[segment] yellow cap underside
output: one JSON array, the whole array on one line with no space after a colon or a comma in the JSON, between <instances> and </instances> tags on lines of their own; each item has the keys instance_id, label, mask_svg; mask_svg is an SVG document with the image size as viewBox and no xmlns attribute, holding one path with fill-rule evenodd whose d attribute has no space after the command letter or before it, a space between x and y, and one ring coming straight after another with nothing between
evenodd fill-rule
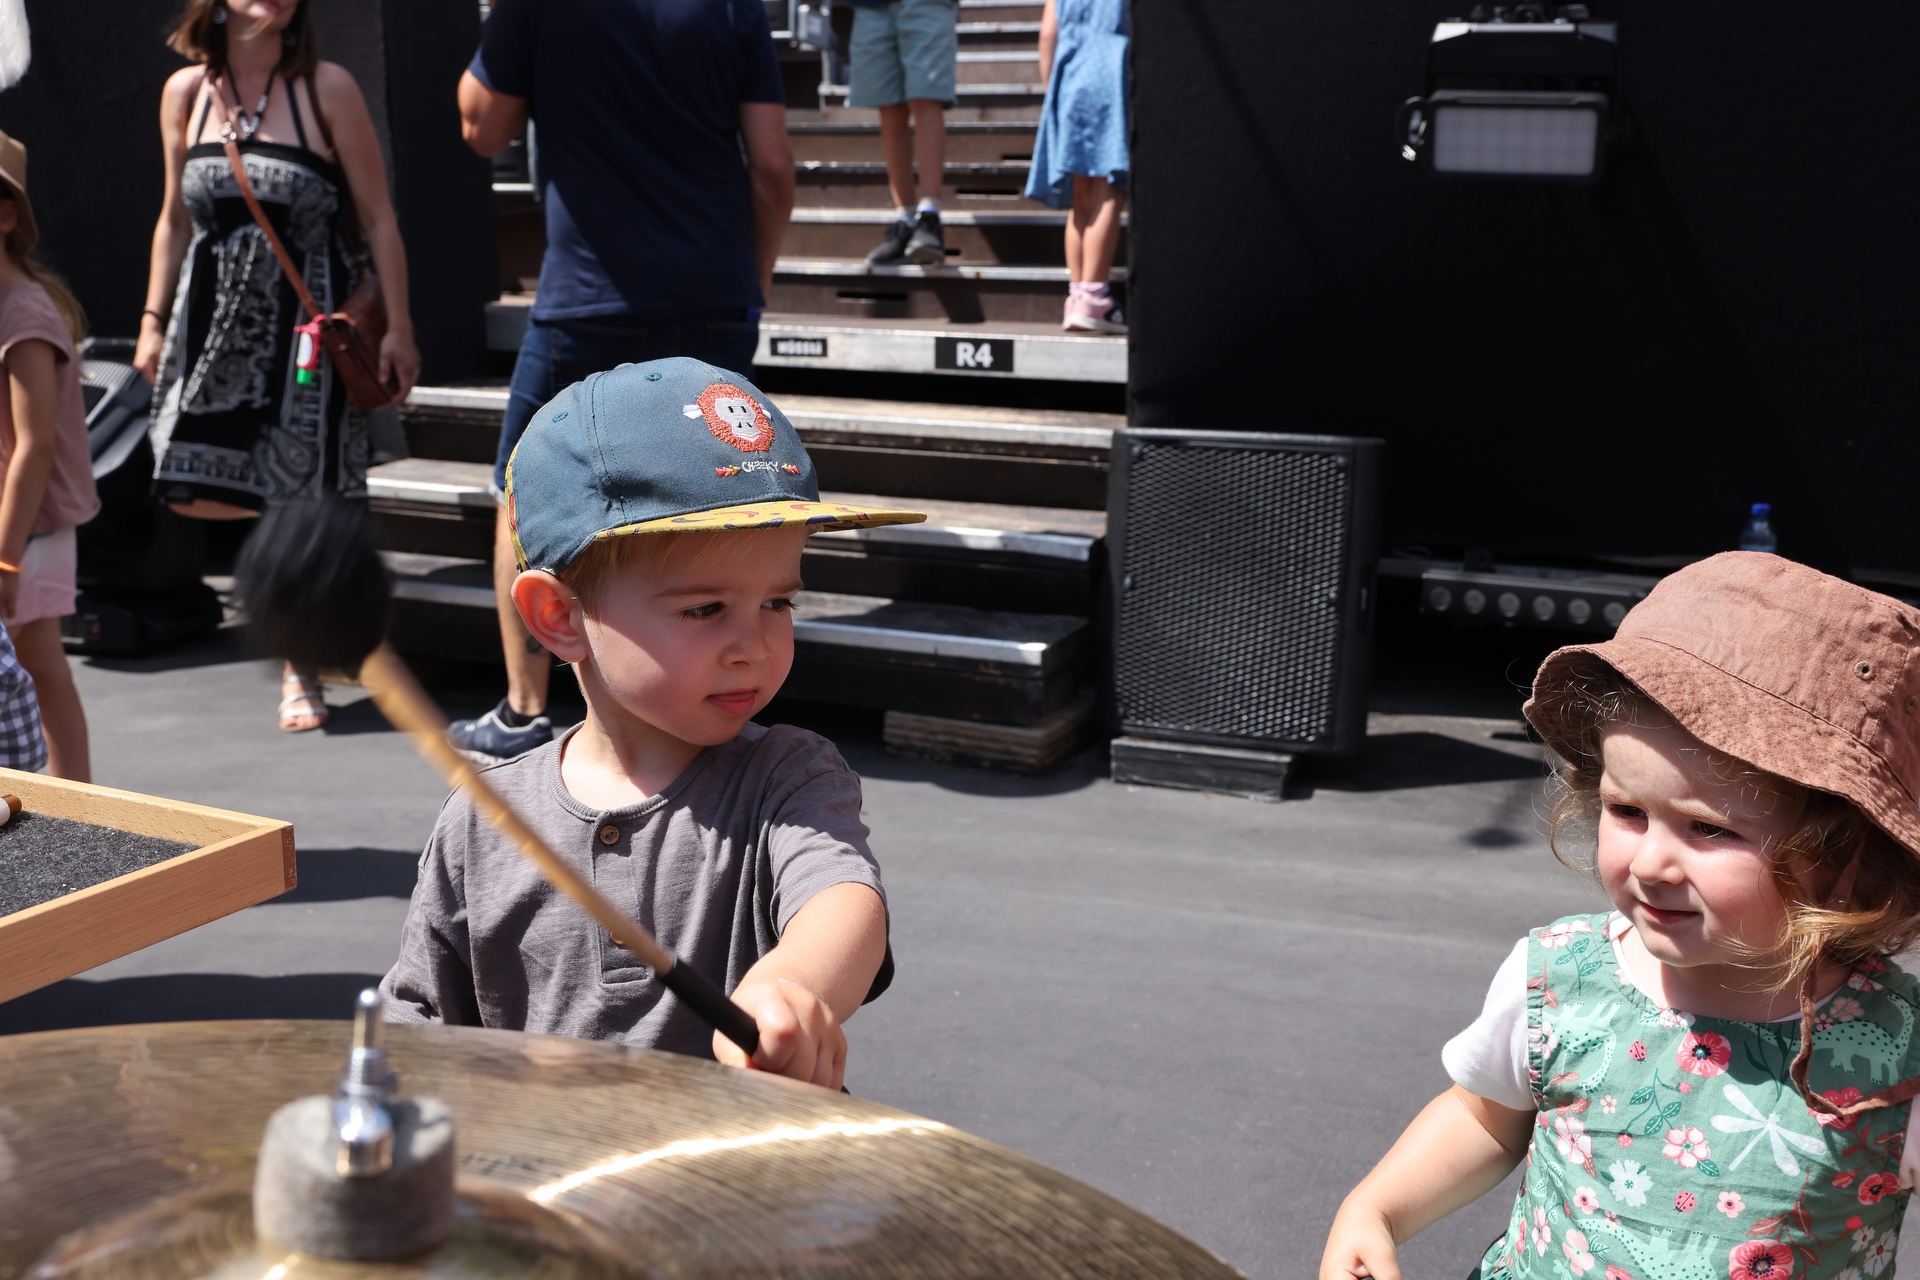
<instances>
[{"instance_id":1,"label":"yellow cap underside","mask_svg":"<svg viewBox=\"0 0 1920 1280\"><path fill-rule=\"evenodd\" d=\"M880 510L825 503L785 501L725 508L657 519L604 530L595 536L600 539L647 533L740 530L803 526L813 530L828 531L924 522L925 513L900 510Z\"/></svg>"}]
</instances>

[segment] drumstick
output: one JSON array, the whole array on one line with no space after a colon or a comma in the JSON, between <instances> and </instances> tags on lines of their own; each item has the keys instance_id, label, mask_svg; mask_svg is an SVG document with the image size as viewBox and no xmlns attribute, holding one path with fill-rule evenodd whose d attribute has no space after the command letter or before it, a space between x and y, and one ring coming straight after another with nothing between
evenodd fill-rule
<instances>
[{"instance_id":1,"label":"drumstick","mask_svg":"<svg viewBox=\"0 0 1920 1280\"><path fill-rule=\"evenodd\" d=\"M506 834L552 885L588 912L613 938L651 968L667 988L752 1058L760 1038L754 1018L702 975L684 964L562 860L446 739L446 719L384 637L392 615L392 586L372 539L369 518L362 506L336 499L291 501L271 507L250 536L236 571L236 584L249 613L249 638L258 647L308 669L355 671L389 721L408 735L418 752L456 789L464 788L492 824Z\"/></svg>"}]
</instances>

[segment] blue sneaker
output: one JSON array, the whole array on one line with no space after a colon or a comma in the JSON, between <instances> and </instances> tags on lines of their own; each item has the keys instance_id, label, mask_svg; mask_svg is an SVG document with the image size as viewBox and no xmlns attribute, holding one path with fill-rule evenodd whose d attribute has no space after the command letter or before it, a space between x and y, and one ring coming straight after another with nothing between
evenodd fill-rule
<instances>
[{"instance_id":1,"label":"blue sneaker","mask_svg":"<svg viewBox=\"0 0 1920 1280\"><path fill-rule=\"evenodd\" d=\"M550 742L553 738L551 718L545 714L537 716L521 727L510 727L501 717L509 709L505 698L494 708L479 718L455 721L448 728L448 738L456 748L503 759L513 757Z\"/></svg>"}]
</instances>

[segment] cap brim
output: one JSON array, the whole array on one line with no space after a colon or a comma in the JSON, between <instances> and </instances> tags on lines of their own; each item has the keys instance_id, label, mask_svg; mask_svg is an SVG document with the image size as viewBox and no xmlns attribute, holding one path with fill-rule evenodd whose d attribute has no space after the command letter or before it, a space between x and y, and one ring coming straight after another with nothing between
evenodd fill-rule
<instances>
[{"instance_id":1,"label":"cap brim","mask_svg":"<svg viewBox=\"0 0 1920 1280\"><path fill-rule=\"evenodd\" d=\"M922 512L855 507L841 504L782 500L768 503L732 506L662 518L606 529L595 535L599 539L651 533L721 531L800 527L813 531L833 531L923 522L927 516Z\"/></svg>"}]
</instances>

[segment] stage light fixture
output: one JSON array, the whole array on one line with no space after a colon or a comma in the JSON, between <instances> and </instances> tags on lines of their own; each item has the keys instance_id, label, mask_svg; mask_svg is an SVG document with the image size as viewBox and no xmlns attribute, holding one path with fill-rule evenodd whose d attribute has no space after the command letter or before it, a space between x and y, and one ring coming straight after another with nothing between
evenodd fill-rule
<instances>
[{"instance_id":1,"label":"stage light fixture","mask_svg":"<svg viewBox=\"0 0 1920 1280\"><path fill-rule=\"evenodd\" d=\"M1585 4L1476 7L1468 18L1437 23L1429 46L1426 93L1403 103L1396 128L1403 157L1439 178L1515 179L1580 183L1597 181L1603 171L1607 143L1612 133L1617 23L1592 21Z\"/></svg>"}]
</instances>

